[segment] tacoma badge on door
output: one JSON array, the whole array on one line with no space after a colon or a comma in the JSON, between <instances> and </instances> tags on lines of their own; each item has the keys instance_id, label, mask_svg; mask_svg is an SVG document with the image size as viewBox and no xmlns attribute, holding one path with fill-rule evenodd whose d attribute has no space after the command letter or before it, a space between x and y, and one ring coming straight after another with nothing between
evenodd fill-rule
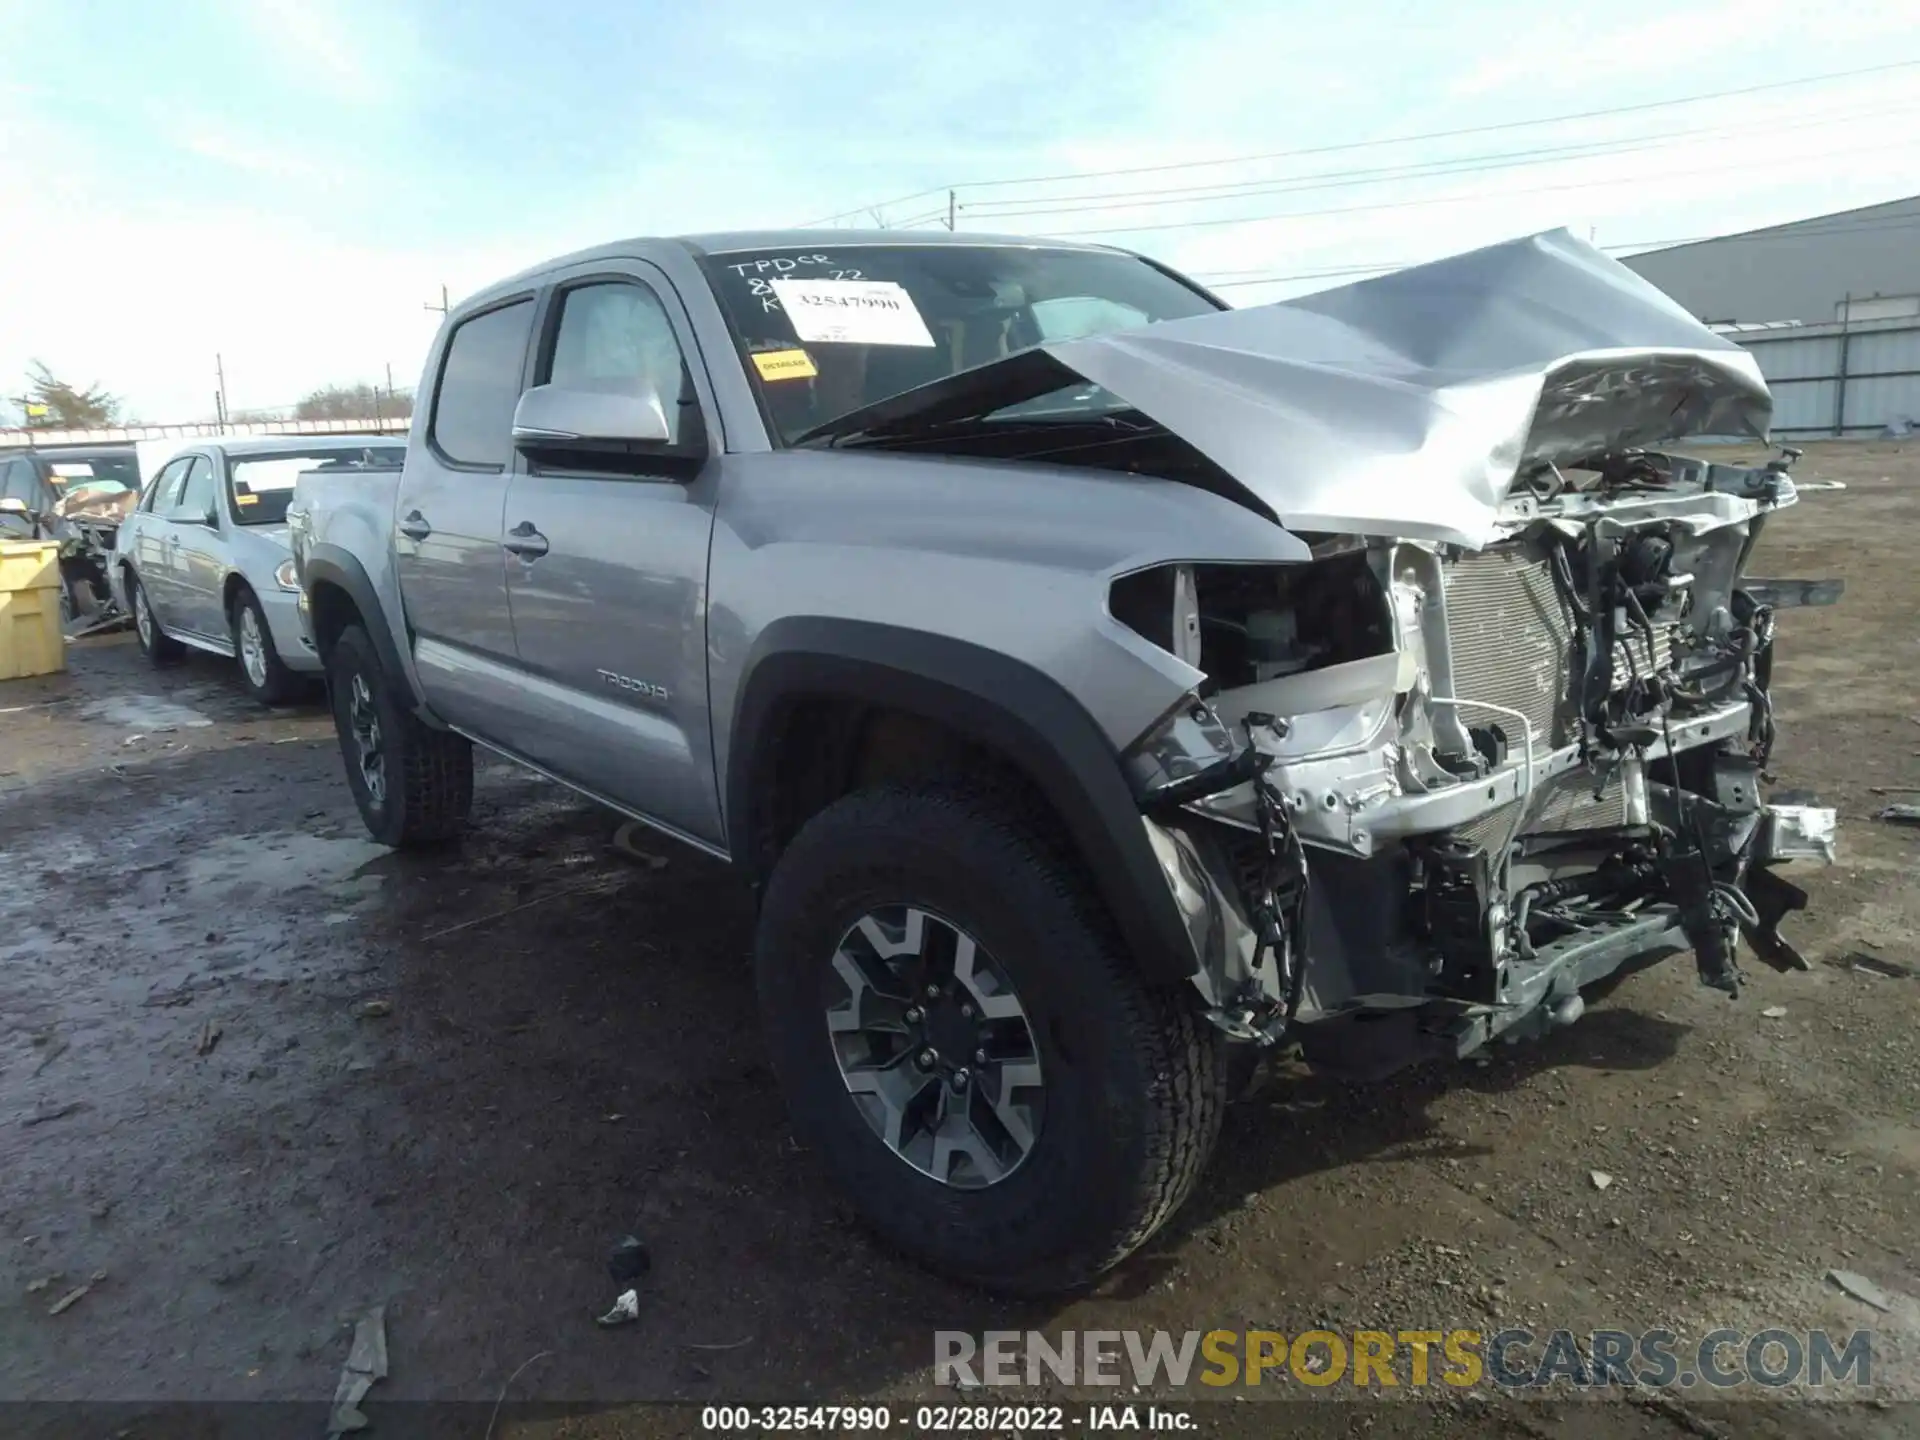
<instances>
[{"instance_id":1,"label":"tacoma badge on door","mask_svg":"<svg viewBox=\"0 0 1920 1440\"><path fill-rule=\"evenodd\" d=\"M611 686L644 696L649 699L664 703L670 698L668 690L662 686L622 675L603 669L599 669L595 672Z\"/></svg>"}]
</instances>

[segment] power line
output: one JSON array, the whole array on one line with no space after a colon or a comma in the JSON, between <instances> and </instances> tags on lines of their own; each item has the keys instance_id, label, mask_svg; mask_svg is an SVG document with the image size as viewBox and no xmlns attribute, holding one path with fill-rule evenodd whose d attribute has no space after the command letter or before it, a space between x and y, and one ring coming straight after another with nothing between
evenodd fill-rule
<instances>
[{"instance_id":1,"label":"power line","mask_svg":"<svg viewBox=\"0 0 1920 1440\"><path fill-rule=\"evenodd\" d=\"M1784 160L1823 160L1841 155L1854 156L1920 144L1920 135L1876 146L1852 146L1843 151L1824 151L1792 156L1768 156L1751 161L1633 175L1610 182L1587 180L1512 190L1481 191L1300 211L1281 212L1051 232L1053 238L1119 235L1394 210L1591 189L1603 184L1639 184L1652 180L1722 174L1729 171L1776 167Z\"/></svg>"},{"instance_id":2,"label":"power line","mask_svg":"<svg viewBox=\"0 0 1920 1440\"><path fill-rule=\"evenodd\" d=\"M1920 59L1910 60L1662 100L1563 114L1559 116L1497 123L1228 158L1171 163L1039 177L982 181L956 187L966 189L1042 183L1229 165L1452 138L1558 124L1737 97L1920 66Z\"/></svg>"},{"instance_id":3,"label":"power line","mask_svg":"<svg viewBox=\"0 0 1920 1440\"><path fill-rule=\"evenodd\" d=\"M968 190L1201 169L1328 154L1558 125L1575 121L1618 116L1741 97L1919 67L1920 58L1646 102L1565 113L1555 116L1493 123L1246 155L1027 177L992 179L931 187L872 206L859 206L806 222L809 227L942 193L948 189Z\"/></svg>"},{"instance_id":4,"label":"power line","mask_svg":"<svg viewBox=\"0 0 1920 1440\"><path fill-rule=\"evenodd\" d=\"M938 186L921 190L870 205L863 205L805 222L799 228L809 228L813 226L828 224L835 220L870 214L891 205L901 204L931 196L941 194L953 187Z\"/></svg>"},{"instance_id":5,"label":"power line","mask_svg":"<svg viewBox=\"0 0 1920 1440\"><path fill-rule=\"evenodd\" d=\"M1592 159L1664 148L1683 140L1734 135L1747 136L1817 128L1854 119L1913 112L1914 106L1891 109L1873 108L1793 119L1773 125L1699 127L1650 136L1626 137L1510 152L1458 157L1368 169L1328 171L1220 185L1011 200L962 203L960 211L987 219L1144 208L1179 203L1204 203L1220 200L1433 178L1511 168L1521 168L1557 161ZM1056 198L1069 203L1048 207L1043 202Z\"/></svg>"},{"instance_id":6,"label":"power line","mask_svg":"<svg viewBox=\"0 0 1920 1440\"><path fill-rule=\"evenodd\" d=\"M1606 252L1655 249L1705 243L1733 243L1787 241L1809 236L1920 228L1920 211L1905 214L1870 216L1849 212L1735 232L1623 242L1597 247ZM1257 266L1243 269L1198 272L1194 278L1209 279L1271 274ZM1341 267L1351 272L1402 268L1425 262L1405 260L1371 265ZM1878 204L1861 209L1885 208Z\"/></svg>"},{"instance_id":7,"label":"power line","mask_svg":"<svg viewBox=\"0 0 1920 1440\"><path fill-rule=\"evenodd\" d=\"M1799 240L1805 237L1873 231L1920 229L1920 215L1901 217L1888 217L1828 226L1801 225L1770 231L1757 231L1725 235L1678 237L1613 244L1597 248L1611 254L1629 251L1640 252L1705 242L1746 243ZM1349 265L1285 273L1263 273L1245 270L1196 273L1193 278L1217 289L1295 281L1379 274L1420 265L1427 261L1403 260L1364 265Z\"/></svg>"}]
</instances>

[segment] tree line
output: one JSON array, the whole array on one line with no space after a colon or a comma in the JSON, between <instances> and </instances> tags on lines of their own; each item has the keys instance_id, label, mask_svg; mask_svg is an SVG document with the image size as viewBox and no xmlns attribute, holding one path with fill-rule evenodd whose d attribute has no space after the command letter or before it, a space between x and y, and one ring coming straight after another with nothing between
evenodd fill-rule
<instances>
[{"instance_id":1,"label":"tree line","mask_svg":"<svg viewBox=\"0 0 1920 1440\"><path fill-rule=\"evenodd\" d=\"M55 376L46 365L36 360L29 365L24 393L11 397L26 428L58 430L110 428L127 422L124 401L95 382L82 386ZM393 419L412 415L413 397L410 390L390 390L364 383L318 387L287 408L236 412L232 418L242 421Z\"/></svg>"}]
</instances>

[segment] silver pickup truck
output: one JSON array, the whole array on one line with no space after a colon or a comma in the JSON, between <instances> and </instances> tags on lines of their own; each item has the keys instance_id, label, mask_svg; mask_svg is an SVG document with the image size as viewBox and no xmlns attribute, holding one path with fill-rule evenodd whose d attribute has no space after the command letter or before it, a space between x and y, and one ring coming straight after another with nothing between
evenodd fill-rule
<instances>
[{"instance_id":1,"label":"silver pickup truck","mask_svg":"<svg viewBox=\"0 0 1920 1440\"><path fill-rule=\"evenodd\" d=\"M1152 260L1110 249L984 237L806 231L622 242L552 262L484 290L451 312L430 355L403 468L300 479L289 519L307 626L325 665L349 783L371 833L393 846L450 840L467 822L476 742L740 867L761 906L755 960L765 1028L795 1123L879 1232L940 1270L994 1287L1041 1292L1084 1284L1143 1242L1186 1197L1209 1154L1241 1058L1286 1046L1328 1072L1371 1076L1574 1022L1591 985L1688 949L1705 984L1737 993L1739 942L1782 969L1804 964L1777 927L1805 899L1777 865L1832 857L1833 811L1765 789L1776 736L1768 694L1776 609L1831 599L1836 587L1745 576L1762 524L1797 498L1788 455L1759 467L1685 458L1650 447L1695 437L1765 438L1771 401L1752 359L1600 253L1557 231L1283 304L1236 311Z\"/></svg>"}]
</instances>

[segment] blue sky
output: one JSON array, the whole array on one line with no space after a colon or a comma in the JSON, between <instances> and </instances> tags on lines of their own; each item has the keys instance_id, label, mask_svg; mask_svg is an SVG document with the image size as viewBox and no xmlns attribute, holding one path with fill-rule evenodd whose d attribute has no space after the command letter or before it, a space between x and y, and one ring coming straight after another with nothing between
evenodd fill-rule
<instances>
[{"instance_id":1,"label":"blue sky","mask_svg":"<svg viewBox=\"0 0 1920 1440\"><path fill-rule=\"evenodd\" d=\"M1094 230L1208 276L1287 275L1425 258L1562 223L1605 244L1716 233L1920 192L1920 66L1757 95L1430 142L1078 180L1080 173L1196 162L1563 115L1920 58L1911 0L1670 0L1654 8L1455 0L1451 3L997 0L942 7L830 1L176 0L0 0L0 393L12 394L29 357L123 395L137 417L160 422L210 414L217 352L236 408L280 405L325 382L413 380L438 318L421 307L445 283L456 296L542 257L622 235L798 223L928 189L936 194L879 209L890 224L926 215L958 184L961 227L1047 233ZM1482 173L1356 177L1354 169L1497 162ZM1223 200L1137 192L1259 182L1271 193ZM1234 286L1236 303L1256 303L1339 279Z\"/></svg>"}]
</instances>

